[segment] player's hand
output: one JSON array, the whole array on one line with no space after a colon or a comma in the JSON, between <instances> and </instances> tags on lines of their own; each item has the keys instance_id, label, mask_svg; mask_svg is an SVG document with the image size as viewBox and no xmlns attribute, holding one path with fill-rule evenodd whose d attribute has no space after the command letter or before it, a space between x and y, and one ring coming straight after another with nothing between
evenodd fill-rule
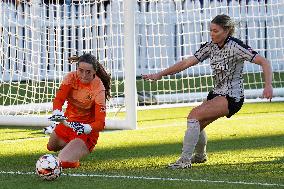
<instances>
[{"instance_id":1,"label":"player's hand","mask_svg":"<svg viewBox=\"0 0 284 189\"><path fill-rule=\"evenodd\" d=\"M57 109L52 112L52 116L48 118L48 120L57 122L61 122L68 119L66 118L68 117L65 117L63 112Z\"/></svg>"},{"instance_id":2,"label":"player's hand","mask_svg":"<svg viewBox=\"0 0 284 189\"><path fill-rule=\"evenodd\" d=\"M92 128L89 124L84 124L77 122L69 122L69 127L73 129L73 131L77 133L77 135L85 134L89 134L91 132Z\"/></svg>"},{"instance_id":3,"label":"player's hand","mask_svg":"<svg viewBox=\"0 0 284 189\"><path fill-rule=\"evenodd\" d=\"M154 81L159 80L163 77L158 73L154 73L156 74L152 74L142 75L142 78L146 80L150 80Z\"/></svg>"},{"instance_id":4,"label":"player's hand","mask_svg":"<svg viewBox=\"0 0 284 189\"><path fill-rule=\"evenodd\" d=\"M271 101L271 100L273 96L273 89L271 84L269 85L265 85L265 87L263 91L263 98L266 98Z\"/></svg>"}]
</instances>

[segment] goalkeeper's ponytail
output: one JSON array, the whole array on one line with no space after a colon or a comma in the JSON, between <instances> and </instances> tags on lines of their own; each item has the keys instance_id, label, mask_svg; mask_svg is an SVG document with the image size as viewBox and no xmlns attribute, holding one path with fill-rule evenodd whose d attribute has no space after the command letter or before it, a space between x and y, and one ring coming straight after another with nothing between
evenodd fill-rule
<instances>
[{"instance_id":1,"label":"goalkeeper's ponytail","mask_svg":"<svg viewBox=\"0 0 284 189\"><path fill-rule=\"evenodd\" d=\"M100 78L103 83L104 87L105 87L105 91L106 99L108 99L112 96L110 95L111 83L111 79L110 74L107 73L102 64L100 64L96 57L90 54L84 54L80 56L81 57L75 56L69 57L68 60L71 63L76 63L85 62L87 63L92 64L97 76Z\"/></svg>"},{"instance_id":2,"label":"goalkeeper's ponytail","mask_svg":"<svg viewBox=\"0 0 284 189\"><path fill-rule=\"evenodd\" d=\"M101 79L103 83L105 88L105 93L107 101L111 96L110 94L111 84L111 78L110 74L107 73L103 66L103 65L98 62L97 64L98 66L96 73L97 76Z\"/></svg>"}]
</instances>

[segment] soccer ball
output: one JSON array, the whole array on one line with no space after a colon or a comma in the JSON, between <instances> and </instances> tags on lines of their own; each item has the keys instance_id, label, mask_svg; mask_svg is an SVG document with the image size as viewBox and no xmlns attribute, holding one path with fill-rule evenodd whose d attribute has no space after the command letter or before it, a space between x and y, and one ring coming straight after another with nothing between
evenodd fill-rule
<instances>
[{"instance_id":1,"label":"soccer ball","mask_svg":"<svg viewBox=\"0 0 284 189\"><path fill-rule=\"evenodd\" d=\"M59 158L54 155L50 154L46 154L46 155L41 156L36 163L36 172L38 176L44 180L46 180L50 181L55 179L59 177L62 171L62 167L61 167Z\"/></svg>"}]
</instances>

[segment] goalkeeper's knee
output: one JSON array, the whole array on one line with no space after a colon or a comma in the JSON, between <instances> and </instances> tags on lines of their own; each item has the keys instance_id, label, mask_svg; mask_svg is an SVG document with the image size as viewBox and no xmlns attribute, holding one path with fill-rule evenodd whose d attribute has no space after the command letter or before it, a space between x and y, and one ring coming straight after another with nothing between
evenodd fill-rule
<instances>
[{"instance_id":1,"label":"goalkeeper's knee","mask_svg":"<svg viewBox=\"0 0 284 189\"><path fill-rule=\"evenodd\" d=\"M48 144L47 145L47 150L50 151L54 151L55 152L61 150L56 148L55 148L52 146Z\"/></svg>"},{"instance_id":2,"label":"goalkeeper's knee","mask_svg":"<svg viewBox=\"0 0 284 189\"><path fill-rule=\"evenodd\" d=\"M47 145L47 150L50 151L54 151L52 147L48 144Z\"/></svg>"}]
</instances>

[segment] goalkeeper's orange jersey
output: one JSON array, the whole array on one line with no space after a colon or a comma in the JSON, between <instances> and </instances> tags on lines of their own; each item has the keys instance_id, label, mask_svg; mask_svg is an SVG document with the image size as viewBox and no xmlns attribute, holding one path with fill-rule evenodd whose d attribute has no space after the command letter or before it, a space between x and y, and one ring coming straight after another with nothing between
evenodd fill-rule
<instances>
[{"instance_id":1,"label":"goalkeeper's orange jersey","mask_svg":"<svg viewBox=\"0 0 284 189\"><path fill-rule=\"evenodd\" d=\"M69 73L63 80L61 85L58 91L57 91L55 99L53 101L53 110L57 109L62 111L62 107L67 99L67 107L65 112L65 116L67 117L69 122L75 121L77 122L90 124L94 131L98 132L104 129L105 123L106 110L105 101L105 89L103 84L100 78L96 76L90 83L87 84L81 83L76 71Z\"/></svg>"}]
</instances>

